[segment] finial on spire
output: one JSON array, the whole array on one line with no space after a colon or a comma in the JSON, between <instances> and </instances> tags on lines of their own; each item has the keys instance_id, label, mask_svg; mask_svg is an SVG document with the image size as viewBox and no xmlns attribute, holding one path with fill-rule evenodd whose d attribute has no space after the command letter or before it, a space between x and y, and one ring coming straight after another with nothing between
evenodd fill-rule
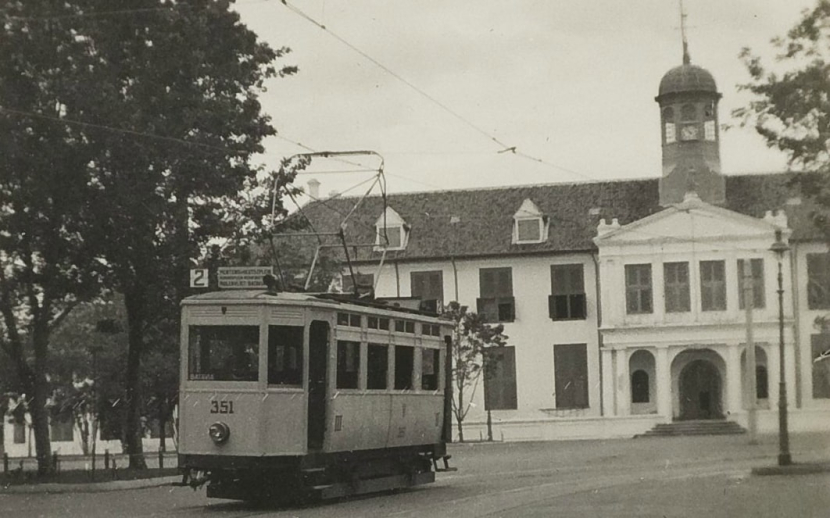
<instances>
[{"instance_id":1,"label":"finial on spire","mask_svg":"<svg viewBox=\"0 0 830 518\"><path fill-rule=\"evenodd\" d=\"M687 16L684 9L683 0L679 0L680 9L681 25L680 24L681 31L683 51L683 64L687 65L690 64L690 57L688 49L688 44L686 36L686 18Z\"/></svg>"}]
</instances>

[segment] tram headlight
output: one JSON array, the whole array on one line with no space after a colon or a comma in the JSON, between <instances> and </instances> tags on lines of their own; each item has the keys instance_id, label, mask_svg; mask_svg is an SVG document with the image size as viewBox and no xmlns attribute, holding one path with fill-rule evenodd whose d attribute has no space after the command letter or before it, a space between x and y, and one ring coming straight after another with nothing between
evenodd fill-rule
<instances>
[{"instance_id":1,"label":"tram headlight","mask_svg":"<svg viewBox=\"0 0 830 518\"><path fill-rule=\"evenodd\" d=\"M227 424L220 422L216 422L209 427L208 433L211 439L215 444L220 445L226 442L229 438L230 434L230 430Z\"/></svg>"}]
</instances>

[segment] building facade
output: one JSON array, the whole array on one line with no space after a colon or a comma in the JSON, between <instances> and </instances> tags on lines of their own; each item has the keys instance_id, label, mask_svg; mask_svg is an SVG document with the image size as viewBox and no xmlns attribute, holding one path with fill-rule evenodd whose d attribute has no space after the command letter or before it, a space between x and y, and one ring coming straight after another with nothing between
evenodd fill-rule
<instances>
[{"instance_id":1,"label":"building facade","mask_svg":"<svg viewBox=\"0 0 830 518\"><path fill-rule=\"evenodd\" d=\"M434 308L454 299L504 326L509 346L497 352L498 369L475 393L465 426L467 437L484 436L489 409L495 437L513 440L631 436L674 420L727 419L746 426L751 394L756 395L759 431L776 430L780 361L780 330L783 325L784 363L792 430L825 429L830 425L830 361L821 355L830 348L830 339L815 326L816 318L830 312L830 256L822 234L813 222L811 201L800 196L796 174L722 175L719 154L718 102L721 96L711 74L685 57L683 64L668 71L660 82L657 98L661 123L662 175L654 179L415 193L365 198L350 218L346 231L348 244L375 244L352 250L353 265L373 283L377 297L416 297ZM336 229L358 200L335 197L308 204L302 212L318 230ZM756 366L747 364L748 314ZM781 272L783 318L779 319L779 267ZM770 249L775 242L789 249L780 255Z\"/></svg>"}]
</instances>

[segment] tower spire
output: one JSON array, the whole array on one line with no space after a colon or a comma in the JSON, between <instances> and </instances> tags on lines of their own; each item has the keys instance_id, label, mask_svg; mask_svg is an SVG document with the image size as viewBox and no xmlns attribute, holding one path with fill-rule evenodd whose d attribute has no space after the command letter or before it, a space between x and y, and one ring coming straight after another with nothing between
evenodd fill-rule
<instances>
[{"instance_id":1,"label":"tower spire","mask_svg":"<svg viewBox=\"0 0 830 518\"><path fill-rule=\"evenodd\" d=\"M683 64L690 65L690 57L688 49L688 44L686 34L686 18L687 16L683 4L683 0L679 0L680 12L680 26L682 39L683 53Z\"/></svg>"}]
</instances>

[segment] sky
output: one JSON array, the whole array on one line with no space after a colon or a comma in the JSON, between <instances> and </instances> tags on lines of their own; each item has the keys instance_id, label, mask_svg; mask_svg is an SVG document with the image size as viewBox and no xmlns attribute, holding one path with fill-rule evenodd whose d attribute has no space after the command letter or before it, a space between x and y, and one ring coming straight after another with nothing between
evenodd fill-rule
<instances>
[{"instance_id":1,"label":"sky","mask_svg":"<svg viewBox=\"0 0 830 518\"><path fill-rule=\"evenodd\" d=\"M272 46L292 49L279 63L300 67L296 75L272 80L260 99L281 137L267 140L264 164L278 169L281 158L308 151L294 143L319 151L373 150L382 156L388 193L659 177L661 156L658 104L654 101L662 75L682 62L679 0L395 0L287 0L305 15L326 27L325 31L277 0L237 0L236 8L246 25ZM692 62L712 72L721 93L719 116L721 124L737 125L731 110L746 105L750 97L736 89L749 78L737 55L746 46L769 60L775 54L769 39L783 35L816 0L685 0L686 30ZM736 127L721 133L721 161L724 174L774 172L786 169L786 156L767 147L753 129ZM377 167L379 159L359 155L347 163L317 158L296 183L301 186L313 178L321 182L320 193L363 194L374 171L331 173ZM511 147L544 163L503 150ZM341 40L385 66L384 70Z\"/></svg>"}]
</instances>

